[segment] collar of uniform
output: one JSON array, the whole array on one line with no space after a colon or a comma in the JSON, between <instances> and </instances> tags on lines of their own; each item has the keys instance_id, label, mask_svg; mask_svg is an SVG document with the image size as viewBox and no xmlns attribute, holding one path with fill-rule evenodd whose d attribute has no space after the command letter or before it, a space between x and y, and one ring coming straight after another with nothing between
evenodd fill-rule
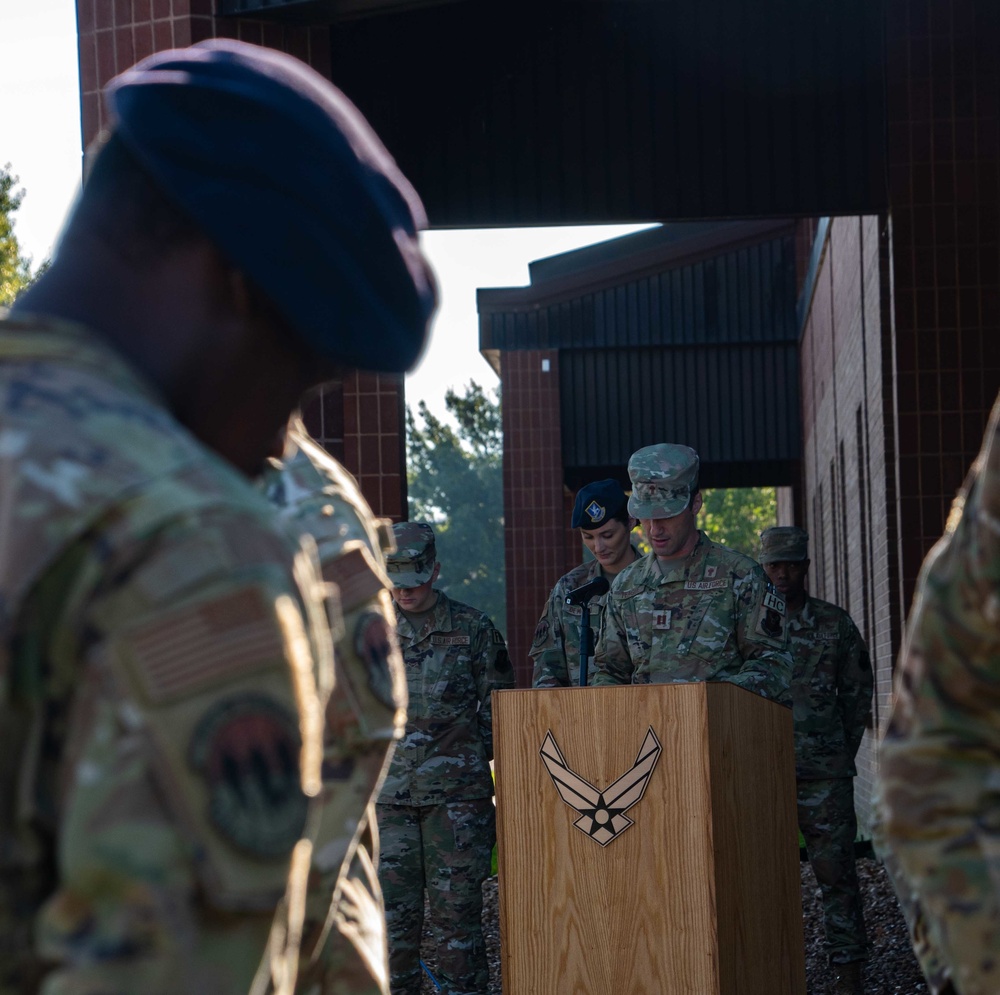
<instances>
[{"instance_id":1,"label":"collar of uniform","mask_svg":"<svg viewBox=\"0 0 1000 995\"><path fill-rule=\"evenodd\" d=\"M786 622L796 621L802 627L812 629L816 629L816 618L815 607L810 596L806 593L804 602L800 609L796 610L790 608L786 601Z\"/></svg>"},{"instance_id":2,"label":"collar of uniform","mask_svg":"<svg viewBox=\"0 0 1000 995\"><path fill-rule=\"evenodd\" d=\"M397 623L397 635L408 639L412 642L421 641L436 632L451 632L453 627L451 604L450 599L441 591L436 591L438 599L433 611L424 621L419 630L414 627L410 620L400 609L398 605L394 603Z\"/></svg>"},{"instance_id":3,"label":"collar of uniform","mask_svg":"<svg viewBox=\"0 0 1000 995\"><path fill-rule=\"evenodd\" d=\"M666 563L656 560L655 554L651 554L660 576L659 583L664 584L681 582L690 579L700 579L704 569L705 554L711 547L703 533L699 529L697 543L688 556L682 559L673 560Z\"/></svg>"},{"instance_id":4,"label":"collar of uniform","mask_svg":"<svg viewBox=\"0 0 1000 995\"><path fill-rule=\"evenodd\" d=\"M94 332L84 325L42 314L20 313L11 316L0 313L0 361L59 361L75 367L89 369L129 391L144 395L160 407L166 406L160 393Z\"/></svg>"}]
</instances>

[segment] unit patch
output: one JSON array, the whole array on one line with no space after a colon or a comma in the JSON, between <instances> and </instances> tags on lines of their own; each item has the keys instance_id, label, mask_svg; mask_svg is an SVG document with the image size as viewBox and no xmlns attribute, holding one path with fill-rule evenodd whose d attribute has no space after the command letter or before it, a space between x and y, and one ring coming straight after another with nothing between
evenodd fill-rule
<instances>
[{"instance_id":1,"label":"unit patch","mask_svg":"<svg viewBox=\"0 0 1000 995\"><path fill-rule=\"evenodd\" d=\"M772 592L766 590L757 613L756 632L771 639L782 639L784 635L785 601Z\"/></svg>"},{"instance_id":2,"label":"unit patch","mask_svg":"<svg viewBox=\"0 0 1000 995\"><path fill-rule=\"evenodd\" d=\"M286 858L302 834L306 819L308 802L301 788L299 769L300 740L296 718L290 710L267 695L251 693L227 698L216 703L198 723L188 747L188 762L206 780L209 796L209 818L215 829L237 848L256 858Z\"/></svg>"},{"instance_id":3,"label":"unit patch","mask_svg":"<svg viewBox=\"0 0 1000 995\"><path fill-rule=\"evenodd\" d=\"M394 686L390 661L393 650L392 634L384 616L376 612L366 612L358 621L355 631L355 651L365 665L370 689L377 700L391 709L399 709L403 703L402 688Z\"/></svg>"},{"instance_id":4,"label":"unit patch","mask_svg":"<svg viewBox=\"0 0 1000 995\"><path fill-rule=\"evenodd\" d=\"M633 766L602 791L569 768L551 732L547 732L540 749L541 759L563 801L581 815L573 825L603 847L607 845L634 823L624 813L640 801L643 796L662 749L660 742L650 726Z\"/></svg>"}]
</instances>

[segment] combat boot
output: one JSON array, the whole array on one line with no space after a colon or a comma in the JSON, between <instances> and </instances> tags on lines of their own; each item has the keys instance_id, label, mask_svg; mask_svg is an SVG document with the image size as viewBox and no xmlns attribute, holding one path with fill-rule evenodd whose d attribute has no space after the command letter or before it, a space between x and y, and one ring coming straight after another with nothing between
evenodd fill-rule
<instances>
[{"instance_id":1,"label":"combat boot","mask_svg":"<svg viewBox=\"0 0 1000 995\"><path fill-rule=\"evenodd\" d=\"M864 995L863 978L864 961L857 960L846 963L832 965L837 974L834 986L832 990L833 995Z\"/></svg>"}]
</instances>

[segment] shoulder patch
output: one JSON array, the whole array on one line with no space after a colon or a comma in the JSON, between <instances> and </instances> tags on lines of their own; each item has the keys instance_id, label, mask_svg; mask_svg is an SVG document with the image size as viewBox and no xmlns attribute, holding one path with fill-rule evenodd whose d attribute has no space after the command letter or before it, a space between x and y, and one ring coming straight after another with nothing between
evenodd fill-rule
<instances>
[{"instance_id":1,"label":"shoulder patch","mask_svg":"<svg viewBox=\"0 0 1000 995\"><path fill-rule=\"evenodd\" d=\"M322 570L324 580L335 583L339 588L342 611L348 612L377 596L385 586L379 575L378 568L366 547L359 541L347 547L342 554L323 563Z\"/></svg>"},{"instance_id":2,"label":"shoulder patch","mask_svg":"<svg viewBox=\"0 0 1000 995\"><path fill-rule=\"evenodd\" d=\"M187 751L189 765L205 779L209 795L209 819L216 830L236 847L251 856L268 859L288 856L303 832L309 803L301 787L298 758L300 743L296 717L281 704L266 695L249 693L222 699L210 708L195 727Z\"/></svg>"},{"instance_id":3,"label":"shoulder patch","mask_svg":"<svg viewBox=\"0 0 1000 995\"><path fill-rule=\"evenodd\" d=\"M547 618L543 617L537 624L533 640L533 649L542 646L548 639L550 628Z\"/></svg>"},{"instance_id":4,"label":"shoulder patch","mask_svg":"<svg viewBox=\"0 0 1000 995\"><path fill-rule=\"evenodd\" d=\"M355 628L355 651L364 664L367 672L369 686L374 696L384 705L391 709L397 709L405 706L401 691L394 683L392 670L393 636L388 623L383 615L375 611L367 612L359 619Z\"/></svg>"},{"instance_id":5,"label":"shoulder patch","mask_svg":"<svg viewBox=\"0 0 1000 995\"><path fill-rule=\"evenodd\" d=\"M783 639L785 635L784 629L786 608L784 600L772 592L765 591L758 610L755 632L770 639Z\"/></svg>"},{"instance_id":6,"label":"shoulder patch","mask_svg":"<svg viewBox=\"0 0 1000 995\"><path fill-rule=\"evenodd\" d=\"M199 601L162 615L133 629L130 635L130 668L150 702L159 704L178 699L236 676L243 677L262 666L273 665L285 657L285 645L272 606L268 606L259 588L250 587L220 595L209 601Z\"/></svg>"}]
</instances>

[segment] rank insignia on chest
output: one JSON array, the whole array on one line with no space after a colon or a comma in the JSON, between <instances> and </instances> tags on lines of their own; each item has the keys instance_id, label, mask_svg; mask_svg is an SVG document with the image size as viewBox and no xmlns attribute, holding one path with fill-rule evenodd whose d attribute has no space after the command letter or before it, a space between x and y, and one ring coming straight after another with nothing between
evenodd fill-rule
<instances>
[{"instance_id":1,"label":"rank insignia on chest","mask_svg":"<svg viewBox=\"0 0 1000 995\"><path fill-rule=\"evenodd\" d=\"M669 630L671 627L671 610L660 610L653 613L653 630Z\"/></svg>"}]
</instances>

